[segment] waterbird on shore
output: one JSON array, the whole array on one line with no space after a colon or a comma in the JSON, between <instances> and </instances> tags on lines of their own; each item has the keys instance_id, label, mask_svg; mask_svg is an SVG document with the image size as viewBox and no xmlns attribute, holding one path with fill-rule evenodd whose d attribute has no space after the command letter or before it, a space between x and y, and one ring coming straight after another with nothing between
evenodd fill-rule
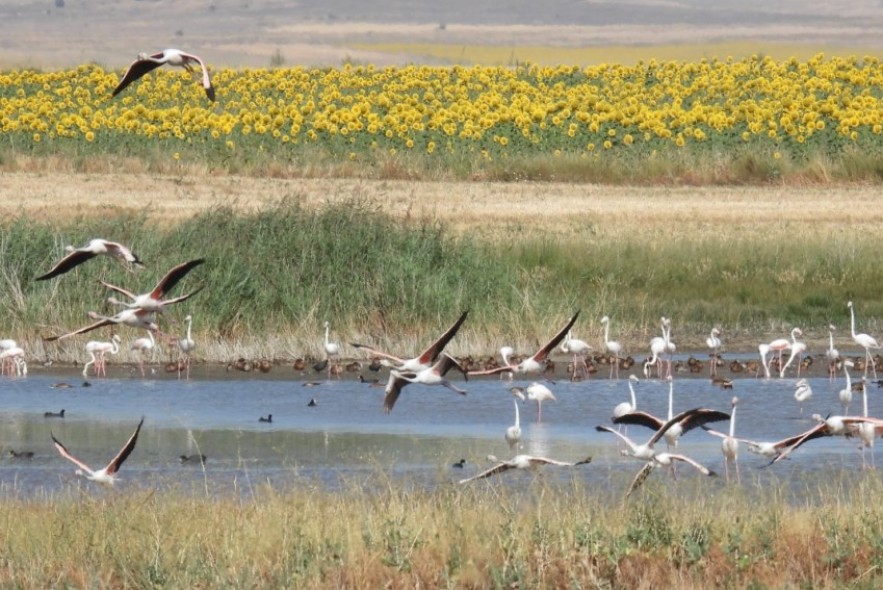
<instances>
[{"instance_id":1,"label":"waterbird on shore","mask_svg":"<svg viewBox=\"0 0 883 590\"><path fill-rule=\"evenodd\" d=\"M108 283L102 280L97 281L102 285L129 298L132 302L124 302L111 297L106 301L114 305L120 305L130 308L138 308L153 312L164 313L167 306L187 300L201 289L195 291L188 294L170 299L164 299L165 295L171 291L192 269L204 263L205 259L201 258L179 264L167 272L157 283L151 291L141 294L137 294L125 289Z\"/></svg>"},{"instance_id":2,"label":"waterbird on shore","mask_svg":"<svg viewBox=\"0 0 883 590\"><path fill-rule=\"evenodd\" d=\"M476 480L490 477L514 469L530 469L545 465L549 465L566 467L570 467L592 463L592 457L588 457L580 461L574 462L568 462L560 461L544 457L527 455L518 455L507 461L501 461L492 467L471 477L458 481L461 485Z\"/></svg>"},{"instance_id":3,"label":"waterbird on shore","mask_svg":"<svg viewBox=\"0 0 883 590\"><path fill-rule=\"evenodd\" d=\"M603 335L605 349L607 353L614 356L614 362L610 362L610 377L616 376L617 379L619 375L619 358L622 351L622 347L620 343L609 339L609 330L610 318L606 315L601 318L600 322L604 327L604 337Z\"/></svg>"},{"instance_id":4,"label":"waterbird on shore","mask_svg":"<svg viewBox=\"0 0 883 590\"><path fill-rule=\"evenodd\" d=\"M266 423L272 423L272 414L268 414L265 418L264 416L259 417L259 422Z\"/></svg>"},{"instance_id":5,"label":"waterbird on shore","mask_svg":"<svg viewBox=\"0 0 883 590\"><path fill-rule=\"evenodd\" d=\"M135 430L126 443L112 460L103 468L96 471L92 469L85 463L72 455L62 443L51 432L50 434L55 446L61 455L79 467L75 474L83 476L90 480L109 485L113 485L116 480L116 475L123 463L129 456L135 447L139 433L144 421L143 416Z\"/></svg>"},{"instance_id":6,"label":"waterbird on shore","mask_svg":"<svg viewBox=\"0 0 883 590\"><path fill-rule=\"evenodd\" d=\"M828 364L829 379L833 380L834 376L839 368L841 361L840 353L834 346L834 332L836 331L836 327L832 325L828 325L829 335L829 346L825 353Z\"/></svg>"},{"instance_id":7,"label":"waterbird on shore","mask_svg":"<svg viewBox=\"0 0 883 590\"><path fill-rule=\"evenodd\" d=\"M550 354L566 336L573 326L579 315L580 311L576 311L564 327L559 330L552 338L531 356L523 360L517 364L511 364L507 362L502 366L491 369L467 372L469 376L478 375L487 375L496 374L507 371L515 374L536 373L540 373L546 368L546 364Z\"/></svg>"},{"instance_id":8,"label":"waterbird on shore","mask_svg":"<svg viewBox=\"0 0 883 590\"><path fill-rule=\"evenodd\" d=\"M417 373L430 367L437 362L445 347L456 334L466 319L469 312L468 310L463 312L453 325L434 341L418 356L410 359L404 359L391 354L360 343L349 343L353 347L364 350L375 357L379 358L381 364L399 371Z\"/></svg>"},{"instance_id":9,"label":"waterbird on shore","mask_svg":"<svg viewBox=\"0 0 883 590\"><path fill-rule=\"evenodd\" d=\"M391 370L384 397L384 412L390 413L404 387L411 383L420 383L426 385L441 385L461 395L466 395L466 391L453 385L446 377L450 369L455 368L468 378L467 374L455 359L444 352L433 365L418 372L410 371L404 371L395 369Z\"/></svg>"},{"instance_id":10,"label":"waterbird on shore","mask_svg":"<svg viewBox=\"0 0 883 590\"><path fill-rule=\"evenodd\" d=\"M509 390L523 401L525 399L537 402L537 422L541 421L541 406L543 401L556 401L554 394L548 387L538 382L532 382L527 388L513 387Z\"/></svg>"},{"instance_id":11,"label":"waterbird on shore","mask_svg":"<svg viewBox=\"0 0 883 590\"><path fill-rule=\"evenodd\" d=\"M521 438L522 432L520 425L520 420L518 404L517 400L513 399L515 414L515 421L513 425L509 426L506 430L504 437L511 451L516 450Z\"/></svg>"},{"instance_id":12,"label":"waterbird on shore","mask_svg":"<svg viewBox=\"0 0 883 590\"><path fill-rule=\"evenodd\" d=\"M99 255L105 255L131 265L143 266L142 261L127 247L117 242L97 238L91 240L86 246L75 248L69 245L64 249L68 252L50 271L34 279L38 281L47 280L68 272L77 266Z\"/></svg>"},{"instance_id":13,"label":"waterbird on shore","mask_svg":"<svg viewBox=\"0 0 883 590\"><path fill-rule=\"evenodd\" d=\"M85 348L86 352L90 355L90 360L85 363L82 372L84 378L88 376L88 371L89 367L94 365L94 372L95 376L106 376L106 354L117 354L119 351L119 345L121 340L119 335L113 334L111 341L90 341L86 343Z\"/></svg>"},{"instance_id":14,"label":"waterbird on shore","mask_svg":"<svg viewBox=\"0 0 883 590\"><path fill-rule=\"evenodd\" d=\"M711 360L710 367L710 374L713 378L716 375L717 363L719 356L720 348L722 343L719 337L720 335L720 330L715 326L711 331L709 336L706 340L706 345L710 350L710 356Z\"/></svg>"},{"instance_id":15,"label":"waterbird on shore","mask_svg":"<svg viewBox=\"0 0 883 590\"><path fill-rule=\"evenodd\" d=\"M208 70L200 57L177 49L170 48L155 54L139 53L137 59L130 65L118 84L111 93L111 97L115 97L131 83L159 67L167 64L171 66L181 67L192 73L194 69L193 64L198 64L201 70L202 76L201 83L210 101L215 101L215 90L211 82Z\"/></svg>"},{"instance_id":16,"label":"waterbird on shore","mask_svg":"<svg viewBox=\"0 0 883 590\"><path fill-rule=\"evenodd\" d=\"M64 418L65 416L65 409L63 409L58 412L54 412L48 411L44 412L44 418Z\"/></svg>"},{"instance_id":17,"label":"waterbird on shore","mask_svg":"<svg viewBox=\"0 0 883 590\"><path fill-rule=\"evenodd\" d=\"M192 353L196 346L196 344L192 337L192 315L187 314L184 321L187 323L186 335L176 341L176 346L183 356L183 367L186 372L185 378L189 381L192 361ZM181 374L182 362L178 362L178 378L180 379Z\"/></svg>"},{"instance_id":18,"label":"waterbird on shore","mask_svg":"<svg viewBox=\"0 0 883 590\"><path fill-rule=\"evenodd\" d=\"M572 337L572 330L569 330L561 345L561 350L565 353L573 355L573 371L571 375L571 381L575 380L577 366L582 367L583 378L588 378L589 372L588 366L585 357L591 352L592 348L589 344L582 340Z\"/></svg>"}]
</instances>

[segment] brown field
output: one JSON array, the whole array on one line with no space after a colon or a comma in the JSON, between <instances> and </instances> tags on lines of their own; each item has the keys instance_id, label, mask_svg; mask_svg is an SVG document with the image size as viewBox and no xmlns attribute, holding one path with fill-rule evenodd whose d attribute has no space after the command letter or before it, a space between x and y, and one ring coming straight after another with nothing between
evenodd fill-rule
<instances>
[{"instance_id":1,"label":"brown field","mask_svg":"<svg viewBox=\"0 0 883 590\"><path fill-rule=\"evenodd\" d=\"M590 232L602 239L632 232L637 228L665 236L686 237L695 232L811 233L821 235L852 231L863 226L877 231L883 224L883 208L879 207L879 187L871 186L631 187L552 183L431 182L323 178L315 179L277 179L224 176L162 176L143 174L4 173L0 187L0 214L5 218L21 214L49 220L127 210L146 210L160 224L174 223L220 203L248 210L292 198L309 207L355 200L379 207L385 213L406 220L438 220L454 230L493 240L505 240L539 234L563 238Z\"/></svg>"}]
</instances>

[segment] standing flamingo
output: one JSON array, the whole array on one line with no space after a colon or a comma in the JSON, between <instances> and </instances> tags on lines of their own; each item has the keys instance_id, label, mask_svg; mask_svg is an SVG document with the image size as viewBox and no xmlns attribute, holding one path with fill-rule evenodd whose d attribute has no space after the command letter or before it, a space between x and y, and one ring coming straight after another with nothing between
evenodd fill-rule
<instances>
[{"instance_id":1,"label":"standing flamingo","mask_svg":"<svg viewBox=\"0 0 883 590\"><path fill-rule=\"evenodd\" d=\"M128 264L143 266L141 260L127 247L117 242L97 238L91 240L86 246L75 248L69 245L65 249L68 253L52 269L34 280L38 281L47 280L65 273L79 265L99 255L103 255L120 260Z\"/></svg>"},{"instance_id":2,"label":"standing flamingo","mask_svg":"<svg viewBox=\"0 0 883 590\"><path fill-rule=\"evenodd\" d=\"M0 347L0 375L8 374L9 377L17 376L21 377L26 376L28 372L24 349L16 344L14 341L5 341L12 342L13 346Z\"/></svg>"},{"instance_id":3,"label":"standing flamingo","mask_svg":"<svg viewBox=\"0 0 883 590\"><path fill-rule=\"evenodd\" d=\"M612 418L615 419L630 413L637 411L636 395L633 384L638 383L639 379L634 375L630 375L628 385L630 393L630 402L628 401L619 403L614 409ZM623 425L620 425L620 430L623 430ZM625 428L627 433L627 425Z\"/></svg>"},{"instance_id":4,"label":"standing flamingo","mask_svg":"<svg viewBox=\"0 0 883 590\"><path fill-rule=\"evenodd\" d=\"M875 468L874 447L874 440L883 429L880 425L870 422L863 422L857 425L858 435L862 442L862 454L863 468L867 467L865 456L865 448L871 448L871 467ZM863 412L863 417L868 419L867 383L867 379L863 377L862 382Z\"/></svg>"},{"instance_id":5,"label":"standing flamingo","mask_svg":"<svg viewBox=\"0 0 883 590\"><path fill-rule=\"evenodd\" d=\"M536 421L541 422L541 406L543 401L555 401L556 399L552 391L546 386L538 382L534 382L526 388L516 387L511 388L512 393L522 399L526 399L537 402L537 406L538 412Z\"/></svg>"},{"instance_id":6,"label":"standing flamingo","mask_svg":"<svg viewBox=\"0 0 883 590\"><path fill-rule=\"evenodd\" d=\"M839 368L841 361L839 351L834 346L834 332L836 329L834 325L829 325L829 348L827 349L825 354L828 364L829 379L833 380L835 374Z\"/></svg>"},{"instance_id":7,"label":"standing flamingo","mask_svg":"<svg viewBox=\"0 0 883 590\"><path fill-rule=\"evenodd\" d=\"M619 342L609 340L609 327L610 319L606 315L601 318L600 322L604 325L604 344L606 352L614 357L611 366L611 372L610 377L614 377L614 371L617 379L618 379L620 355L622 348L621 344Z\"/></svg>"},{"instance_id":8,"label":"standing flamingo","mask_svg":"<svg viewBox=\"0 0 883 590\"><path fill-rule=\"evenodd\" d=\"M147 332L147 336L136 339L131 345L130 350L136 351L138 354L138 358L139 370L142 377L145 377L144 362L144 355L148 354L152 357L155 345L154 337L152 332L148 330Z\"/></svg>"},{"instance_id":9,"label":"standing flamingo","mask_svg":"<svg viewBox=\"0 0 883 590\"><path fill-rule=\"evenodd\" d=\"M710 371L711 378L712 377L716 376L716 371L719 358L719 350L722 344L719 336L721 331L715 327L711 330L710 335L706 340L706 345L711 349L710 358L711 356Z\"/></svg>"},{"instance_id":10,"label":"standing flamingo","mask_svg":"<svg viewBox=\"0 0 883 590\"><path fill-rule=\"evenodd\" d=\"M131 64L118 84L111 94L113 98L134 81L164 64L183 68L189 72L195 71L191 64L198 64L202 73L202 85L210 101L215 101L215 90L211 83L208 71L202 59L195 55L186 53L177 49L168 49L153 54L139 53L137 59Z\"/></svg>"},{"instance_id":11,"label":"standing flamingo","mask_svg":"<svg viewBox=\"0 0 883 590\"><path fill-rule=\"evenodd\" d=\"M709 433L722 438L721 448L725 461L725 475L726 481L729 481L729 463L732 462L736 470L737 483L741 482L739 467L737 462L739 441L735 436L735 427L736 407L738 403L738 398L734 396L731 401L731 410L729 428L729 433L728 435L709 429L705 429Z\"/></svg>"},{"instance_id":12,"label":"standing flamingo","mask_svg":"<svg viewBox=\"0 0 883 590\"><path fill-rule=\"evenodd\" d=\"M564 353L573 354L573 372L571 376L571 381L575 380L577 365L581 366L584 378L588 378L588 368L585 357L593 348L584 341L572 337L572 330L569 330L564 340L561 345L561 349Z\"/></svg>"},{"instance_id":13,"label":"standing flamingo","mask_svg":"<svg viewBox=\"0 0 883 590\"><path fill-rule=\"evenodd\" d=\"M799 404L801 416L803 413L804 406L803 404L812 397L813 393L812 389L807 379L802 378L796 382L794 396L794 398Z\"/></svg>"},{"instance_id":14,"label":"standing flamingo","mask_svg":"<svg viewBox=\"0 0 883 590\"><path fill-rule=\"evenodd\" d=\"M807 350L807 345L803 342L796 340L795 335L799 336L803 336L802 332L799 328L795 328L792 332L791 352L788 361L783 365L781 365L780 374L780 378L783 378L788 367L796 358L797 362L797 377L800 377L801 360L803 353Z\"/></svg>"},{"instance_id":15,"label":"standing flamingo","mask_svg":"<svg viewBox=\"0 0 883 590\"><path fill-rule=\"evenodd\" d=\"M508 444L511 451L517 450L517 446L520 441L522 432L520 425L520 420L518 404L517 400L513 399L515 414L515 421L513 425L508 427L505 433L505 439Z\"/></svg>"},{"instance_id":16,"label":"standing flamingo","mask_svg":"<svg viewBox=\"0 0 883 590\"><path fill-rule=\"evenodd\" d=\"M340 347L338 343L329 341L329 335L330 325L328 320L324 321L325 333L323 346L326 356L326 361L329 361L326 365L328 373L328 377L330 380L331 370L331 357L337 357L340 353Z\"/></svg>"},{"instance_id":17,"label":"standing flamingo","mask_svg":"<svg viewBox=\"0 0 883 590\"><path fill-rule=\"evenodd\" d=\"M192 352L195 348L196 344L192 337L192 315L188 315L184 318L187 325L186 335L177 341L177 347L184 356L183 360L186 371L186 379L189 380L192 360ZM180 367L182 363L178 363L178 377L180 380L181 371Z\"/></svg>"},{"instance_id":18,"label":"standing flamingo","mask_svg":"<svg viewBox=\"0 0 883 590\"><path fill-rule=\"evenodd\" d=\"M854 363L848 360L843 363L843 368L846 380L846 384L845 388L840 390L838 394L839 399L844 411L844 415L848 415L848 407L851 402L853 397L852 388L852 384L849 372L849 368L853 368Z\"/></svg>"},{"instance_id":19,"label":"standing flamingo","mask_svg":"<svg viewBox=\"0 0 883 590\"><path fill-rule=\"evenodd\" d=\"M871 348L877 349L881 347L874 338L867 334L861 333L856 335L855 328L855 316L853 306L853 302L849 301L847 305L850 311L851 325L851 335L854 342L865 349L865 355L866 359L864 376L867 377L867 371L869 364L873 369L874 380L877 378L875 362L870 353Z\"/></svg>"},{"instance_id":20,"label":"standing flamingo","mask_svg":"<svg viewBox=\"0 0 883 590\"><path fill-rule=\"evenodd\" d=\"M82 374L87 378L89 366L94 365L95 376L106 376L106 354L116 354L119 352L120 336L114 333L110 342L104 341L90 341L86 343L85 348L86 352L90 354L90 360L84 366Z\"/></svg>"},{"instance_id":21,"label":"standing flamingo","mask_svg":"<svg viewBox=\"0 0 883 590\"><path fill-rule=\"evenodd\" d=\"M783 367L783 354L785 350L791 350L792 346L796 341L797 336L802 335L802 331L796 327L791 330L791 340L784 338L775 339L767 345L767 351L777 355L777 367L779 368L780 372ZM769 370L767 369L767 377L769 377Z\"/></svg>"}]
</instances>

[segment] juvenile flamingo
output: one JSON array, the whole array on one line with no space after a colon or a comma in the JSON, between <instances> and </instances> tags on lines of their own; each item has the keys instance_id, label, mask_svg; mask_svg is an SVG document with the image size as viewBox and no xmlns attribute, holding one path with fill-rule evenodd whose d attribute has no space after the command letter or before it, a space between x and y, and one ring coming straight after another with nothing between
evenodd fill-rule
<instances>
[{"instance_id":1,"label":"juvenile flamingo","mask_svg":"<svg viewBox=\"0 0 883 590\"><path fill-rule=\"evenodd\" d=\"M177 49L168 49L153 54L139 53L137 58L129 67L110 96L114 97L134 81L161 66L167 64L172 66L181 67L190 72L194 71L193 64L198 64L202 74L202 85L210 101L215 101L215 90L211 82L208 71L202 59L195 55L186 53Z\"/></svg>"}]
</instances>

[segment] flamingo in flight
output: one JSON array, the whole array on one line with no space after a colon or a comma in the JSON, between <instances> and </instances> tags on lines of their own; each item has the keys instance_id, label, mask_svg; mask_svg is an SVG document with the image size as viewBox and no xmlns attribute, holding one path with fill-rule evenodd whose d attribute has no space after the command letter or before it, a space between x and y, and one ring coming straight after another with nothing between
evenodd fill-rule
<instances>
[{"instance_id":1,"label":"flamingo in flight","mask_svg":"<svg viewBox=\"0 0 883 590\"><path fill-rule=\"evenodd\" d=\"M381 363L398 371L418 373L430 367L437 362L443 350L448 343L456 334L465 320L469 312L463 312L456 322L418 356L410 359L404 359L360 343L349 343L356 348L363 349L373 355L382 359Z\"/></svg>"},{"instance_id":2,"label":"flamingo in flight","mask_svg":"<svg viewBox=\"0 0 883 590\"><path fill-rule=\"evenodd\" d=\"M807 431L797 436L795 442L775 457L767 466L772 465L786 458L795 450L808 441L825 436L849 436L857 432L862 424L870 424L876 429L883 430L883 420L875 418L863 417L853 417L838 415L830 415L824 418L819 414L815 414L811 417L817 424Z\"/></svg>"},{"instance_id":3,"label":"flamingo in flight","mask_svg":"<svg viewBox=\"0 0 883 590\"><path fill-rule=\"evenodd\" d=\"M197 266L204 263L206 259L201 258L182 263L174 267L165 274L150 292L137 295L130 291L110 284L100 280L98 282L107 288L117 292L131 299L130 303L119 301L113 297L108 298L108 302L115 305L122 305L128 308L139 308L149 311L163 313L166 306L186 300L199 291L200 289L189 294L171 299L163 299L166 294L173 289L184 276Z\"/></svg>"},{"instance_id":4,"label":"flamingo in flight","mask_svg":"<svg viewBox=\"0 0 883 590\"><path fill-rule=\"evenodd\" d=\"M181 67L190 72L194 71L193 64L198 64L202 73L202 85L210 101L215 101L215 90L211 83L208 71L202 59L195 55L186 53L178 49L167 49L157 53L151 54L139 53L137 58L129 67L116 87L110 95L114 97L136 80L157 68L167 64L171 66Z\"/></svg>"},{"instance_id":5,"label":"flamingo in flight","mask_svg":"<svg viewBox=\"0 0 883 590\"><path fill-rule=\"evenodd\" d=\"M455 368L466 376L466 372L458 362L447 353L443 353L437 362L430 367L417 372L407 371L391 370L389 380L385 391L384 406L385 413L390 413L403 388L410 383L421 383L427 385L441 385L461 395L466 395L466 391L454 386L445 376L451 368Z\"/></svg>"},{"instance_id":6,"label":"flamingo in flight","mask_svg":"<svg viewBox=\"0 0 883 590\"><path fill-rule=\"evenodd\" d=\"M134 309L126 309L113 316L103 316L93 311L87 312L89 317L98 321L92 324L62 335L54 336L44 337L44 341L52 341L64 339L72 336L88 332L104 326L120 324L138 328L142 328L153 331L159 332L159 328L150 318L150 312L139 308Z\"/></svg>"},{"instance_id":7,"label":"flamingo in flight","mask_svg":"<svg viewBox=\"0 0 883 590\"><path fill-rule=\"evenodd\" d=\"M64 257L51 269L46 273L35 279L37 281L47 280L66 273L81 264L97 256L102 255L117 259L126 263L144 267L142 261L127 247L117 242L97 238L91 240L86 246L75 248L69 245L65 249L68 254Z\"/></svg>"},{"instance_id":8,"label":"flamingo in flight","mask_svg":"<svg viewBox=\"0 0 883 590\"><path fill-rule=\"evenodd\" d=\"M499 461L492 467L471 477L458 481L461 485L479 479L487 478L514 469L531 469L543 465L549 465L566 467L570 467L592 463L592 457L588 457L580 461L574 462L566 462L539 456L523 455L518 455L507 461Z\"/></svg>"},{"instance_id":9,"label":"flamingo in flight","mask_svg":"<svg viewBox=\"0 0 883 590\"><path fill-rule=\"evenodd\" d=\"M85 476L87 479L112 486L115 482L117 473L126 459L127 459L135 447L139 433L144 421L143 416L134 432L123 447L109 463L103 468L98 470L94 470L85 463L71 454L63 444L51 433L50 434L55 446L61 455L79 467L75 474Z\"/></svg>"},{"instance_id":10,"label":"flamingo in flight","mask_svg":"<svg viewBox=\"0 0 883 590\"><path fill-rule=\"evenodd\" d=\"M514 365L507 362L505 365L491 369L476 371L471 371L467 374L470 376L490 375L505 372L509 372L517 374L532 373L540 373L545 367L545 362L548 358L550 354L555 348L567 335L576 321L580 313L578 310L569 320L566 325L553 336L550 340L531 356Z\"/></svg>"}]
</instances>

